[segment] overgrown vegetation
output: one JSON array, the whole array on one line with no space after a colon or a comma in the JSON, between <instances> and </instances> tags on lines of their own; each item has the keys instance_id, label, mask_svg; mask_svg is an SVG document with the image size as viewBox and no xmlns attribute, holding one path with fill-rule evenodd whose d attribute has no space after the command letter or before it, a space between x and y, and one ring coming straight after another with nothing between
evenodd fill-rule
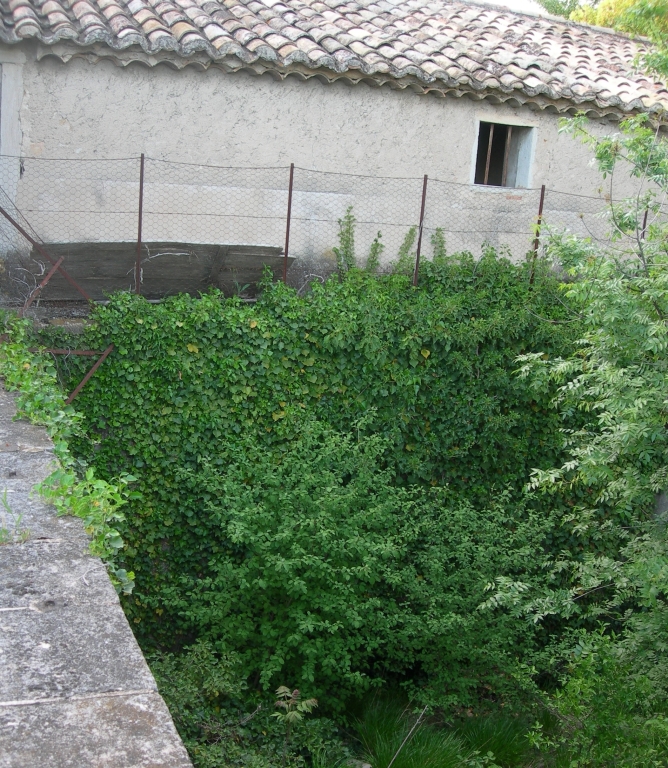
<instances>
[{"instance_id":1,"label":"overgrown vegetation","mask_svg":"<svg viewBox=\"0 0 668 768\"><path fill-rule=\"evenodd\" d=\"M396 680L419 699L440 706L473 706L484 691L492 699L511 689L519 658L538 650L546 641L544 627L509 621L503 612L479 612L486 584L499 573L523 573L527 561L538 579L547 541L561 537L558 521L572 502L561 497L546 514L521 494L532 466L552 467L559 450L558 418L549 407L549 394L535 395L513 374L517 354L539 349L554 355L568 348L572 327L543 320L565 318L556 280L546 273L531 287L528 267L516 267L488 252L478 263L468 256L426 264L417 292L402 274L378 278L352 269L302 298L282 285L268 286L255 306L211 294L202 298L177 297L155 306L125 294L96 309L84 343L94 349L115 342L117 350L78 398L84 428L71 445L107 479L130 471L141 494L123 528L125 567L136 574L137 588L124 605L143 643L172 650L203 637L239 654L253 685L269 691L286 682L320 698L325 711L341 710L349 699L387 680ZM83 372L71 361L67 386Z\"/></svg>"},{"instance_id":2,"label":"overgrown vegetation","mask_svg":"<svg viewBox=\"0 0 668 768\"><path fill-rule=\"evenodd\" d=\"M565 543L559 521L573 502L568 493L554 499L547 512L521 490L534 464L549 469L560 455L559 420L549 407L550 393L535 395L514 375L517 354L540 350L552 355L568 351L575 335L547 264L539 264L533 286L530 265L514 266L488 250L478 262L468 255L447 257L442 233L436 233L433 260L423 266L417 291L402 273L380 276L350 267L303 298L281 285L267 285L255 306L213 294L196 299L180 296L157 305L123 294L96 310L82 344L94 348L114 342L116 349L76 401L84 426L70 441L77 455L107 480L131 472L137 492L122 527L124 567L135 574L136 588L124 606L145 649L175 663L171 676L190 674L178 662L184 649L202 642L222 659L235 657L248 687L234 719L224 706L184 713L182 726L201 746L197 760L223 760L229 745L212 732L211 718L233 730L272 690L287 683L320 701L313 723L331 717L351 729L350 706L378 687L394 686L415 701L455 713L516 702L531 683L524 666L530 658L549 677L544 655L551 629L518 621L505 611L479 611L487 584L500 573L541 578L541 564L555 541ZM59 371L66 390L83 375L82 363L69 358ZM264 755L268 747L243 736L239 755ZM315 759L321 748L295 745L288 760ZM411 251L410 232L398 265Z\"/></svg>"},{"instance_id":3,"label":"overgrown vegetation","mask_svg":"<svg viewBox=\"0 0 668 768\"><path fill-rule=\"evenodd\" d=\"M517 585L504 593L524 611L533 616L594 617L602 623L598 632L579 632L563 688L549 703L563 727L558 750L583 765L666 765L668 757L668 669L665 662L668 559L665 518L657 504L666 490L668 474L667 402L668 344L668 231L663 204L668 186L668 145L644 116L624 121L621 135L597 140L587 133L584 119L568 124L591 145L602 172L609 175L622 160L639 184L636 197L612 205L613 245L604 247L563 235L552 238L551 250L572 276L565 294L585 328L576 353L564 359L541 360L534 355L523 356L524 372L536 389L559 385L555 406L566 420L574 409L589 415L585 428L566 432L566 461L549 471L533 470L533 485L549 493L566 487L587 489L586 503L577 504L568 523L594 540L607 535L617 525L625 543L615 557L600 557L589 551L584 558L566 549L551 561L552 573L571 572L570 589L544 591L528 585L519 602ZM538 735L537 742L549 751L556 745Z\"/></svg>"},{"instance_id":4,"label":"overgrown vegetation","mask_svg":"<svg viewBox=\"0 0 668 768\"><path fill-rule=\"evenodd\" d=\"M6 312L0 312L0 321L6 336L0 347L0 370L6 389L19 391L17 402L17 414L45 427L54 444L54 453L60 466L36 488L37 492L54 505L60 514L70 514L82 518L86 530L92 538L90 551L104 560L116 589L128 594L132 591L134 574L118 566L118 555L125 545L116 527L125 520L121 509L129 500L138 498L137 492L128 490L129 484L135 481L134 477L123 471L116 477L104 480L97 476L94 468L81 459L74 458L68 446L81 428L81 418L72 407L65 405L65 396L58 384L55 366L49 357L31 352L28 343L33 334L31 323ZM26 538L30 532L23 529L4 498L0 543Z\"/></svg>"},{"instance_id":5,"label":"overgrown vegetation","mask_svg":"<svg viewBox=\"0 0 668 768\"><path fill-rule=\"evenodd\" d=\"M365 270L356 267L354 212L342 218L337 275L304 296L267 281L256 305L212 293L197 299L181 296L153 306L135 296L119 295L95 311L82 343L92 348L117 347L83 392L73 413L54 387L55 370L40 356L27 357L28 324L5 319L13 340L2 357L11 384L26 386L23 407L68 441L76 460L63 452L74 492L60 480L52 492L84 516L77 500L112 499L96 532L114 551L113 570L137 581L123 602L190 753L202 768L229 766L335 768L355 756L377 767L668 766L667 575L666 521L655 509L667 482L668 262L662 196L668 189L668 147L644 118L631 118L617 138L594 139L581 119L569 125L589 143L605 175L623 159L641 186L634 200L613 204L611 247L553 232L548 253L568 278L560 282L544 260L515 266L488 249L478 261L468 254L448 255L442 231L433 236L433 260L422 265L417 289L408 275L415 232L409 231L390 275L375 275L381 235L374 241ZM85 363L66 359L57 372L66 390L80 379Z\"/></svg>"}]
</instances>

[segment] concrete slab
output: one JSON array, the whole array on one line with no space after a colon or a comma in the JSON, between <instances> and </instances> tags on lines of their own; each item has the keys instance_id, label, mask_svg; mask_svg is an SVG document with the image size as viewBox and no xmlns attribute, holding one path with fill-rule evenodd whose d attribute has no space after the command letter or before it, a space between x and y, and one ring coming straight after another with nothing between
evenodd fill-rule
<instances>
[{"instance_id":1,"label":"concrete slab","mask_svg":"<svg viewBox=\"0 0 668 768\"><path fill-rule=\"evenodd\" d=\"M56 514L55 509L46 504L35 492L18 491L5 487L9 485L0 481L0 526L4 521L13 525L17 534L25 533L29 539L78 538L87 540L80 520L67 517L59 518Z\"/></svg>"},{"instance_id":2,"label":"concrete slab","mask_svg":"<svg viewBox=\"0 0 668 768\"><path fill-rule=\"evenodd\" d=\"M56 459L49 451L29 452L16 450L11 452L6 450L0 453L0 489L6 489L10 491L22 491L27 492L31 491L35 484L43 480L56 469L58 465Z\"/></svg>"},{"instance_id":3,"label":"concrete slab","mask_svg":"<svg viewBox=\"0 0 668 768\"><path fill-rule=\"evenodd\" d=\"M128 623L117 602L71 604L62 596L54 592L52 597L38 604L40 610L29 610L0 612L0 656L5 670L0 678L0 702L25 699L36 699L135 689L157 690L154 680L133 637L128 637Z\"/></svg>"},{"instance_id":4,"label":"concrete slab","mask_svg":"<svg viewBox=\"0 0 668 768\"><path fill-rule=\"evenodd\" d=\"M80 519L57 516L55 510L31 492L32 485L47 476L54 467L52 444L43 429L15 420L14 396L0 388L0 528L4 529L0 547L0 768L89 768L93 767L134 768L187 768L191 763L130 628L103 563L88 552L89 541Z\"/></svg>"},{"instance_id":5,"label":"concrete slab","mask_svg":"<svg viewBox=\"0 0 668 768\"><path fill-rule=\"evenodd\" d=\"M128 693L46 702L36 705L0 707L0 768L119 768L190 768L191 764L176 734L167 708L158 694L151 692Z\"/></svg>"},{"instance_id":6,"label":"concrete slab","mask_svg":"<svg viewBox=\"0 0 668 768\"><path fill-rule=\"evenodd\" d=\"M88 555L88 538L82 535L75 540L69 538L28 540L19 546L4 547L0 560L0 616L4 609L21 607L41 610L41 605L52 599L63 600L66 605L118 604L118 597L109 580L106 570L99 560Z\"/></svg>"}]
</instances>

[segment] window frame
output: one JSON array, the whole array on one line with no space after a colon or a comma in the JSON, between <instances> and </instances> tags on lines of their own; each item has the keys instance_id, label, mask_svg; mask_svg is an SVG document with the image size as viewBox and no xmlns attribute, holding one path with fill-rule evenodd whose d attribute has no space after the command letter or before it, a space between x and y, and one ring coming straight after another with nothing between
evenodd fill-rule
<instances>
[{"instance_id":1,"label":"window frame","mask_svg":"<svg viewBox=\"0 0 668 768\"><path fill-rule=\"evenodd\" d=\"M475 138L472 149L472 159L470 175L470 184L476 188L501 189L527 189L531 188L537 132L537 125L532 120L520 120L507 116L483 114L476 115ZM494 129L497 125L507 129L502 170L502 185L488 183L492 150L492 144L494 137ZM518 153L517 164L519 169L521 151L525 152L524 165L524 171L521 179L523 183L512 186L507 186L508 173L511 162L511 144L514 132L521 136L520 131L528 131L523 141L528 143L523 148L518 146ZM476 182L476 173L478 165L479 146L483 124L489 125L490 129L487 141L487 149L485 167L483 176L484 182Z\"/></svg>"}]
</instances>

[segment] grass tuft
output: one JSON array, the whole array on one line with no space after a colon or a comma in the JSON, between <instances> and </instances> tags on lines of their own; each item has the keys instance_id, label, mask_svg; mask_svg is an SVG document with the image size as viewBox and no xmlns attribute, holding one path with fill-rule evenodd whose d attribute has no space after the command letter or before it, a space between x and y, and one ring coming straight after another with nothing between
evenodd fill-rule
<instances>
[{"instance_id":1,"label":"grass tuft","mask_svg":"<svg viewBox=\"0 0 668 768\"><path fill-rule=\"evenodd\" d=\"M462 764L463 744L457 736L423 723L419 723L403 747L402 743L416 723L417 716L393 702L377 700L370 705L357 725L358 735L364 751L364 758L375 768L388 768L391 762L393 768L459 768Z\"/></svg>"},{"instance_id":2,"label":"grass tuft","mask_svg":"<svg viewBox=\"0 0 668 768\"><path fill-rule=\"evenodd\" d=\"M469 749L484 755L492 752L496 762L503 768L514 768L525 764L527 760L530 746L526 736L527 731L526 724L521 718L501 713L495 713L465 719L459 722L455 728L455 732Z\"/></svg>"}]
</instances>

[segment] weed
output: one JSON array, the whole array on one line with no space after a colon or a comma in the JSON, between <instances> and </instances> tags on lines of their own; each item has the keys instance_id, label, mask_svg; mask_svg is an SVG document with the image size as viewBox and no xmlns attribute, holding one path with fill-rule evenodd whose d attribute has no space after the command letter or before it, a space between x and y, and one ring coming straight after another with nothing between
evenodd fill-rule
<instances>
[{"instance_id":1,"label":"weed","mask_svg":"<svg viewBox=\"0 0 668 768\"><path fill-rule=\"evenodd\" d=\"M23 519L23 515L14 513L7 499L7 490L5 489L0 497L0 502L4 510L1 516L0 525L0 545L22 543L28 540L31 532L27 529L21 529L21 524Z\"/></svg>"}]
</instances>

